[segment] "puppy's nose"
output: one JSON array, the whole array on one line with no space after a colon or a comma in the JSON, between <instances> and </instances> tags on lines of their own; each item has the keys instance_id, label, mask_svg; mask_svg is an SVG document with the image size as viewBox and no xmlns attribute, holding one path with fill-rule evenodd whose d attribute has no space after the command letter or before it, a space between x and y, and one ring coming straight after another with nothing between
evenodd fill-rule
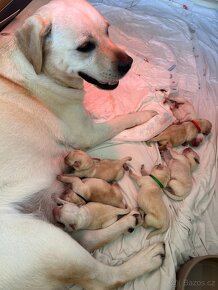
<instances>
[{"instance_id":1,"label":"puppy's nose","mask_svg":"<svg viewBox=\"0 0 218 290\"><path fill-rule=\"evenodd\" d=\"M118 71L122 76L126 74L129 70L130 69L133 62L133 59L129 56L126 54L125 55L121 57L118 63Z\"/></svg>"}]
</instances>

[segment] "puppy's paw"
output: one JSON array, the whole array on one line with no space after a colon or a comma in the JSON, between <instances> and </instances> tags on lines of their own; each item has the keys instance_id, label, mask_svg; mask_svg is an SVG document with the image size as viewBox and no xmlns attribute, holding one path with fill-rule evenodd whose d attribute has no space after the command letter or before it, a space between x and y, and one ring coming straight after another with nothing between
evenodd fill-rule
<instances>
[{"instance_id":1,"label":"puppy's paw","mask_svg":"<svg viewBox=\"0 0 218 290\"><path fill-rule=\"evenodd\" d=\"M143 218L140 212L136 210L132 210L129 214L129 217L132 217L131 222L131 226L129 226L128 231L129 232L133 232L135 228L141 225L142 225L143 221Z\"/></svg>"}]
</instances>

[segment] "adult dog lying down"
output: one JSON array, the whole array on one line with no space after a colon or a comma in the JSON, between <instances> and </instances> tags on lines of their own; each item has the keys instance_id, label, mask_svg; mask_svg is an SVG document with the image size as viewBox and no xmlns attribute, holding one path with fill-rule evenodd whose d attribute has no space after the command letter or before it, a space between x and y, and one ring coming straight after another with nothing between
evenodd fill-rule
<instances>
[{"instance_id":1,"label":"adult dog lying down","mask_svg":"<svg viewBox=\"0 0 218 290\"><path fill-rule=\"evenodd\" d=\"M52 195L60 196L63 191L63 184L56 180L56 176L64 171L64 158L68 153L70 147L81 148L91 147L112 137L126 128L141 124L156 114L152 111L135 113L119 117L103 124L95 124L83 108L83 79L93 83L103 89L112 89L117 86L120 78L124 76L131 66L132 60L128 55L111 42L108 36L108 23L99 13L86 2L77 0L71 1L52 1L27 20L21 28L16 32L16 36L0 47L0 161L1 165L0 172L0 262L0 289L47 289L60 289L65 285L78 284L87 289L113 289L147 272L157 268L162 264L163 244L156 244L142 251L122 265L115 267L106 266L96 260L81 246L65 232L47 221L53 221L52 212L55 202L52 202ZM79 233L76 238L90 251L112 240L136 225L135 212L128 215L101 232L90 234L89 232Z\"/></svg>"}]
</instances>

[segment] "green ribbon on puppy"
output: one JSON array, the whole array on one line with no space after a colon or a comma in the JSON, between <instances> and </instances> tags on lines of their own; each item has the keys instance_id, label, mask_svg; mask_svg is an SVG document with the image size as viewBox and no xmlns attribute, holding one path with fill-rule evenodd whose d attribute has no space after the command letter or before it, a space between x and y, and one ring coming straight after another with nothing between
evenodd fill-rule
<instances>
[{"instance_id":1,"label":"green ribbon on puppy","mask_svg":"<svg viewBox=\"0 0 218 290\"><path fill-rule=\"evenodd\" d=\"M162 190L164 187L162 183L154 176L150 174L149 176L159 185Z\"/></svg>"}]
</instances>

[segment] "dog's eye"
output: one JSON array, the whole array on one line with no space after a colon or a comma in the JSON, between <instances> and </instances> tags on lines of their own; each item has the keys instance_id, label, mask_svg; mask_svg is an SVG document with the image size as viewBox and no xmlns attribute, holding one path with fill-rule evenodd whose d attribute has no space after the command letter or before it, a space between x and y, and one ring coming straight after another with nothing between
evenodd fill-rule
<instances>
[{"instance_id":1,"label":"dog's eye","mask_svg":"<svg viewBox=\"0 0 218 290\"><path fill-rule=\"evenodd\" d=\"M96 45L92 42L88 41L90 42L86 42L82 44L82 45L77 48L78 51L83 52L89 52L95 49Z\"/></svg>"}]
</instances>

